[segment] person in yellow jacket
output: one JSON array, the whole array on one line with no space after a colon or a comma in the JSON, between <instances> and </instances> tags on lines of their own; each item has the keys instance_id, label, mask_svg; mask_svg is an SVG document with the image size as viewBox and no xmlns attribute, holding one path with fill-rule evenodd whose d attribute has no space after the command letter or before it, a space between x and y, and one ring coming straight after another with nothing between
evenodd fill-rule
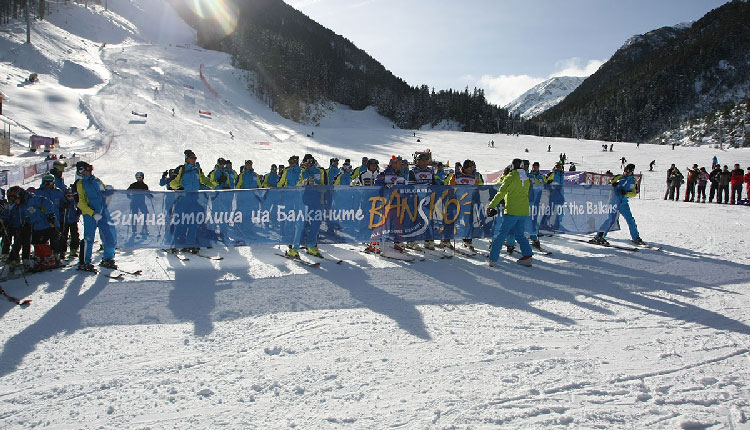
<instances>
[{"instance_id":1,"label":"person in yellow jacket","mask_svg":"<svg viewBox=\"0 0 750 430\"><path fill-rule=\"evenodd\" d=\"M506 176L500 189L488 206L487 217L494 217L498 212L495 208L499 205L501 200L505 200L505 207L501 227L493 239L489 257L489 263L492 268L498 259L505 239L512 230L515 234L515 239L520 245L523 256L516 263L529 267L532 265L532 249L524 233L530 215L529 202L529 190L531 186L531 182L523 168L522 159L513 159L512 164L512 171Z\"/></svg>"},{"instance_id":2,"label":"person in yellow jacket","mask_svg":"<svg viewBox=\"0 0 750 430\"><path fill-rule=\"evenodd\" d=\"M190 149L184 151L185 159L185 164L179 168L178 174L170 183L171 189L175 190L196 191L202 189L211 189L219 186L216 182L204 175L199 163L197 161L197 155ZM173 236L173 243L172 252L176 252L177 248L197 254L199 248L194 246L198 241L196 224L178 224L175 229ZM197 209L202 209L198 197L198 193L185 193L175 199L175 211L179 213L184 212L193 212Z\"/></svg>"}]
</instances>

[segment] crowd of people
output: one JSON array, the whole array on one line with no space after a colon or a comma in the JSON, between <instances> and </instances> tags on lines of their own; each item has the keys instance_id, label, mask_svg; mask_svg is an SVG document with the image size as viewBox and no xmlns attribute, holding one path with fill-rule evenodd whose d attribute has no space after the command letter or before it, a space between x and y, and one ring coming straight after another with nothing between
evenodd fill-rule
<instances>
[{"instance_id":1,"label":"crowd of people","mask_svg":"<svg viewBox=\"0 0 750 430\"><path fill-rule=\"evenodd\" d=\"M714 157L710 173L705 167L699 167L697 163L687 168L684 175L675 164L671 165L666 174L666 188L664 200L680 201L680 187L685 184L684 202L706 203L708 190L708 203L713 203L715 198L717 204L739 204L743 199L743 183L745 188L745 200L750 202L750 166L745 172L738 163L730 171L728 165L721 166Z\"/></svg>"},{"instance_id":2,"label":"crowd of people","mask_svg":"<svg viewBox=\"0 0 750 430\"><path fill-rule=\"evenodd\" d=\"M2 258L10 269L20 265L26 270L44 270L57 267L63 258L79 258L78 270L96 271L91 261L95 232L99 230L103 251L100 266L115 269L115 230L108 224L109 215L103 194L111 188L93 174L94 166L82 160L75 165L76 180L70 187L64 183L63 174L68 165L62 160L57 160L49 173L45 174L38 189L16 186L9 188L0 213L0 229L2 233ZM386 186L406 184L451 185L483 185L485 181L473 160L468 159L451 169L441 162L433 162L430 152L415 153L411 161L406 157L392 156L383 168L376 158L363 157L359 166L354 167L347 158L340 167L338 158L331 158L326 169L310 154L305 154L301 161L297 155L291 156L285 165L271 165L268 173L260 174L255 171L252 160L246 160L237 173L230 160L219 158L211 171L205 174L193 150L184 150L184 163L175 168L164 171L159 183L168 190L243 189L325 185L342 186ZM562 157L548 174L542 175L539 162L514 159L497 181L498 191L487 210L489 218L503 210L503 221L496 229L489 254L491 266L498 258L504 244L511 253L516 241L520 244L522 256L517 263L531 266L532 247L541 250L539 238L536 231L525 231L532 184L563 184L565 179ZM627 164L622 175L617 175L612 182L620 209L630 228L634 243L642 243L626 200L635 193L634 164ZM311 256L321 256L315 239L302 243L301 233L289 246L286 256L297 259L302 248ZM420 245L414 242L404 244L396 242L389 244L369 243L368 247L378 246L377 253L385 246L401 253L406 248L419 249ZM149 190L142 172L137 172L128 190ZM449 241L443 240L436 244L432 241L423 241L424 248L453 247ZM592 239L592 243L607 244L603 230ZM462 247L475 252L471 239L464 239ZM78 223L83 220L83 237L79 236ZM198 253L198 248L183 248L182 251ZM34 248L34 259L30 254L31 244Z\"/></svg>"}]
</instances>

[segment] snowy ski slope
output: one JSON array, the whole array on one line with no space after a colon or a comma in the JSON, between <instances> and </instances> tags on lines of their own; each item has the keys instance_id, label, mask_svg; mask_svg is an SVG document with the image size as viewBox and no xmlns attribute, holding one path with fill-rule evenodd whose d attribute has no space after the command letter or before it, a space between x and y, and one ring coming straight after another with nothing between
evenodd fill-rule
<instances>
[{"instance_id":1,"label":"snowy ski slope","mask_svg":"<svg viewBox=\"0 0 750 430\"><path fill-rule=\"evenodd\" d=\"M235 169L247 158L262 172L296 154L313 153L319 160L351 158L355 166L363 155L384 159L430 148L437 159L452 162L473 158L483 174L501 170L515 156L551 166L562 151L584 171L618 170L623 155L644 173L644 191L631 205L644 240L663 246L663 251L628 252L591 246L565 238L542 238L552 256L535 256L534 268L521 268L509 256L492 270L481 258L428 259L408 265L360 253L355 245L325 246L323 252L344 262L324 261L319 269L304 267L277 256L268 246L204 250L222 261L190 256L188 262L155 250L119 250L116 259L124 269L143 269L143 275L116 280L65 269L1 284L10 295L34 300L27 309L0 301L0 428L160 429L333 428L363 429L380 428L750 428L749 212L747 207L663 201L665 171L670 163L708 165L715 154L723 164L750 166L750 151L614 143L614 152L601 152L601 142L428 130L400 130L370 109L358 112L339 106L316 127L284 120L246 92L246 73L232 68L227 55L197 48L194 34L163 2L109 0L109 10L53 2L49 21L35 22L34 47L26 46L22 23L12 23L0 35L0 90L8 96L2 112L15 123L13 157L0 157L6 169L44 156L23 152L30 132L61 137L61 153L94 151L113 135L112 148L94 163L96 175L118 188L126 187L140 169L154 190L162 171L182 163L184 148L193 149L207 171L219 156L233 160ZM17 86L31 71L40 73L40 83ZM612 242L625 243L627 230L611 233ZM212 95L200 77L201 63L206 80L219 96ZM657 172L647 172L649 161L657 160Z\"/></svg>"}]
</instances>

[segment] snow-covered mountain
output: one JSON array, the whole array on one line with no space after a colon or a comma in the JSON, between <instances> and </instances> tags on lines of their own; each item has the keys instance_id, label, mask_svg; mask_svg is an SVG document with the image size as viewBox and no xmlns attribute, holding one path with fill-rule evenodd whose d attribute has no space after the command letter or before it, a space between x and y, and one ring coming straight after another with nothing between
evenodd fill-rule
<instances>
[{"instance_id":1,"label":"snow-covered mountain","mask_svg":"<svg viewBox=\"0 0 750 430\"><path fill-rule=\"evenodd\" d=\"M505 106L504 106L511 114L519 116L524 119L531 118L540 114L561 102L564 98L578 87L586 78L582 77L562 76L564 77L553 77L533 87Z\"/></svg>"},{"instance_id":2,"label":"snow-covered mountain","mask_svg":"<svg viewBox=\"0 0 750 430\"><path fill-rule=\"evenodd\" d=\"M533 268L519 267L508 254L492 269L480 256L442 259L433 255L409 264L360 252L361 244L324 245L320 268L307 268L277 255L283 246L215 247L201 252L224 259L177 256L154 249L119 248L115 257L122 268L143 272L120 280L63 268L1 283L8 296L34 300L27 308L0 301L0 429L42 428L109 429L375 429L490 428L557 429L618 428L747 429L750 422L750 383L747 376L750 336L750 263L745 236L747 207L662 201L666 166L707 165L716 154L722 164L750 163L747 149L678 148L617 142L613 152L601 152L601 141L432 130L400 130L370 107L359 112L336 105L316 128L286 120L247 92L247 73L232 67L230 55L195 47L193 34L162 1L108 0L110 12L93 3L50 2L49 20L34 22L33 46L24 45L23 22L4 23L0 32L0 89L6 96L2 117L12 123L13 157L1 156L3 170L41 162L46 154L30 153L23 144L32 131L61 137L56 154L99 152L94 173L117 189L128 187L136 171L144 171L147 184L156 191L161 172L183 162L182 150L192 148L207 171L218 157L252 161L260 174L294 154L312 153L317 159L374 157L381 160L429 148L436 159L446 161L473 159L482 173L495 172L519 155L551 168L562 151L584 171L618 170L623 156L643 173L640 197L630 201L642 237L664 249L633 252L581 243L569 235L541 238L553 255L535 255ZM612 244L628 245L627 228L607 235ZM24 86L23 77L38 72L41 81ZM156 37L181 28L181 35L165 40ZM486 250L489 240L476 238L475 245ZM26 186L38 186L38 178L30 178ZM656 159L656 172L645 168Z\"/></svg>"}]
</instances>

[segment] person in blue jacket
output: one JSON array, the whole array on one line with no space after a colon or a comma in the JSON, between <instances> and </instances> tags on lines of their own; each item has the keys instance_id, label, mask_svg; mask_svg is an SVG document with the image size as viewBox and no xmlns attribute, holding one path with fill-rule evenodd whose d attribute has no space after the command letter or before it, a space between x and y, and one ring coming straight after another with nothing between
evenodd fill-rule
<instances>
[{"instance_id":1,"label":"person in blue jacket","mask_svg":"<svg viewBox=\"0 0 750 430\"><path fill-rule=\"evenodd\" d=\"M352 182L352 172L353 170L351 164L345 161L341 168L340 172L333 180L333 186L351 186Z\"/></svg>"},{"instance_id":2,"label":"person in blue jacket","mask_svg":"<svg viewBox=\"0 0 750 430\"><path fill-rule=\"evenodd\" d=\"M607 233L619 215L622 214L628 225L632 241L635 245L644 245L643 241L640 237L635 220L629 207L628 199L637 195L638 192L634 175L635 165L631 163L624 167L623 175L618 175L613 178L611 182L613 189L611 197L611 203L617 206L617 210L611 212L607 220L602 226L596 236L589 241L592 243L604 245L609 245L605 238Z\"/></svg>"},{"instance_id":3,"label":"person in blue jacket","mask_svg":"<svg viewBox=\"0 0 750 430\"><path fill-rule=\"evenodd\" d=\"M289 165L283 172L279 181L277 185L279 187L290 187L297 186L300 179L301 171L302 171L299 165L299 156L295 155L290 157L288 161Z\"/></svg>"},{"instance_id":4,"label":"person in blue jacket","mask_svg":"<svg viewBox=\"0 0 750 430\"><path fill-rule=\"evenodd\" d=\"M239 180L237 183L237 189L249 189L260 188L262 183L259 177L253 168L253 160L246 160L242 171L239 175Z\"/></svg>"},{"instance_id":5,"label":"person in blue jacket","mask_svg":"<svg viewBox=\"0 0 750 430\"><path fill-rule=\"evenodd\" d=\"M339 159L337 158L330 158L329 168L326 173L327 173L327 177L329 178L330 183L333 183L334 178L336 178L340 172L339 165Z\"/></svg>"},{"instance_id":6,"label":"person in blue jacket","mask_svg":"<svg viewBox=\"0 0 750 430\"><path fill-rule=\"evenodd\" d=\"M185 162L180 168L174 180L170 182L170 187L175 190L194 191L209 188L215 188L219 185L208 177L204 175L200 165L197 161L197 155L190 149L184 151L185 158ZM198 240L197 231L197 225L193 224L178 224L175 229L173 239L175 246L171 251L176 252L177 247L193 253L198 253L199 248L194 246ZM205 210L199 200L199 193L184 193L179 196L175 202L175 211L179 213L199 212Z\"/></svg>"},{"instance_id":7,"label":"person in blue jacket","mask_svg":"<svg viewBox=\"0 0 750 430\"><path fill-rule=\"evenodd\" d=\"M52 209L58 224L56 228L46 232L42 238L32 239L32 241L35 245L49 242L52 247L52 251L59 255L64 252L64 245L61 245L59 227L61 226L63 217L62 208L65 202L65 197L63 191L55 187L55 177L49 173L43 176L41 185L35 194L49 199L52 204Z\"/></svg>"},{"instance_id":8,"label":"person in blue jacket","mask_svg":"<svg viewBox=\"0 0 750 430\"><path fill-rule=\"evenodd\" d=\"M78 270L93 272L97 271L91 263L95 233L98 229L103 248L103 254L100 266L116 270L115 257L116 234L113 227L109 225L110 215L105 203L106 191L112 190L112 186L106 186L100 179L93 175L93 166L83 161L79 161L76 165L76 169L81 178L75 186L79 197L78 206L83 215L84 232L82 244L84 248L81 254L82 260L78 266Z\"/></svg>"},{"instance_id":9,"label":"person in blue jacket","mask_svg":"<svg viewBox=\"0 0 750 430\"><path fill-rule=\"evenodd\" d=\"M78 251L80 243L80 239L78 225L80 219L81 211L74 198L74 192L69 188L65 193L65 201L62 210L63 215L61 221L62 221L61 248L63 251L60 258L64 258L64 251L69 240L69 254L70 258L74 258L78 257Z\"/></svg>"},{"instance_id":10,"label":"person in blue jacket","mask_svg":"<svg viewBox=\"0 0 750 430\"><path fill-rule=\"evenodd\" d=\"M59 189L64 193L67 188L63 176L64 170L67 166L66 162L60 160L56 160L53 164L53 168L48 172L54 176L54 184L55 188Z\"/></svg>"},{"instance_id":11,"label":"person in blue jacket","mask_svg":"<svg viewBox=\"0 0 750 430\"><path fill-rule=\"evenodd\" d=\"M565 201L564 192L564 183L565 179L564 170L564 166L562 162L557 162L553 170L547 176L545 182L548 186L549 192L549 200L548 205L550 209L550 213L543 216L540 223L546 230L557 231L560 229L560 222L562 218L562 214L557 212L557 207L563 205Z\"/></svg>"},{"instance_id":12,"label":"person in blue jacket","mask_svg":"<svg viewBox=\"0 0 750 430\"><path fill-rule=\"evenodd\" d=\"M278 183L279 183L280 177L277 170L277 166L273 163L270 168L270 172L264 176L261 186L264 188L273 188L277 187Z\"/></svg>"},{"instance_id":13,"label":"person in blue jacket","mask_svg":"<svg viewBox=\"0 0 750 430\"><path fill-rule=\"evenodd\" d=\"M15 186L8 189L7 196L7 204L3 212L3 220L7 229L7 233L12 239L12 246L9 246L8 253L8 262L13 270L19 263L19 252L21 255L22 261L25 269L29 270L32 266L30 255L31 226L26 213L26 206L29 195L24 189L18 186ZM5 248L2 253L6 253Z\"/></svg>"},{"instance_id":14,"label":"person in blue jacket","mask_svg":"<svg viewBox=\"0 0 750 430\"><path fill-rule=\"evenodd\" d=\"M238 180L238 176L237 172L233 170L232 160L226 159L225 170L228 177L228 181L229 189L239 188L237 186Z\"/></svg>"}]
</instances>

